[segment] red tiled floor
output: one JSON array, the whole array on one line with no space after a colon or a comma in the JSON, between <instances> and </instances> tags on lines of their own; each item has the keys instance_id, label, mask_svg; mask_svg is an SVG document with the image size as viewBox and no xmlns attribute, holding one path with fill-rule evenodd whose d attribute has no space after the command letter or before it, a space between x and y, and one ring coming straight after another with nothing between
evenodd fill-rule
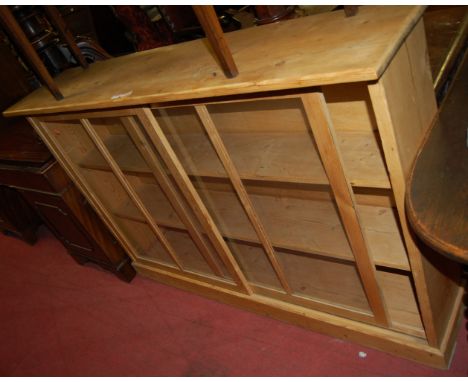
<instances>
[{"instance_id":1,"label":"red tiled floor","mask_svg":"<svg viewBox=\"0 0 468 382\"><path fill-rule=\"evenodd\" d=\"M305 330L298 327L247 312L151 281L138 276L131 284L125 284L111 274L89 266L81 267L72 260L58 241L45 229L41 229L39 241L33 248L16 239L0 235L0 376L260 376L468 376L468 343L465 326L460 330L456 352L450 370L442 371L430 368L377 351ZM367 358L359 358L358 351L366 351Z\"/></svg>"}]
</instances>

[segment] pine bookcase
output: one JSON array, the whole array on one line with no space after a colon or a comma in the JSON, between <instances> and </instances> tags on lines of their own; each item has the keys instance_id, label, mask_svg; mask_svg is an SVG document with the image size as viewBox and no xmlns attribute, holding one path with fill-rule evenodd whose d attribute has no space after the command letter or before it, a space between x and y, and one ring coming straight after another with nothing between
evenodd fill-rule
<instances>
[{"instance_id":1,"label":"pine bookcase","mask_svg":"<svg viewBox=\"0 0 468 382\"><path fill-rule=\"evenodd\" d=\"M156 280L256 312L437 367L447 367L453 350L463 291L460 266L433 254L414 239L405 217L405 182L418 148L437 112L421 16L424 6L362 6L356 16L347 18L339 11L233 32L226 35L240 74L235 79L226 79L202 39L94 63L89 69L74 68L61 74L56 80L66 99L57 102L45 89L39 89L6 111L6 116L25 115L88 200L129 253L138 272Z\"/></svg>"}]
</instances>

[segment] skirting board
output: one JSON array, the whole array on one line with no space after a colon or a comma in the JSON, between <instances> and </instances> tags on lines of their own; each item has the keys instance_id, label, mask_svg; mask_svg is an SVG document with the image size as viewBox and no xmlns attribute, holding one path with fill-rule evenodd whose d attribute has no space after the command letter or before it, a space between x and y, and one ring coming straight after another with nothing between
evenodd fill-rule
<instances>
[{"instance_id":1,"label":"skirting board","mask_svg":"<svg viewBox=\"0 0 468 382\"><path fill-rule=\"evenodd\" d=\"M455 342L462 315L462 309L455 310L448 324L452 326L447 331L446 338L441 345L441 349L430 347L424 340L387 329L374 326L325 313L305 308L259 295L248 295L199 281L195 281L181 275L134 262L133 265L139 274L160 282L164 284L182 289L205 297L259 314L297 325L316 332L356 343L436 368L443 369L448 368L454 350ZM457 297L457 306L462 306L460 302L463 296L463 288L461 288Z\"/></svg>"}]
</instances>

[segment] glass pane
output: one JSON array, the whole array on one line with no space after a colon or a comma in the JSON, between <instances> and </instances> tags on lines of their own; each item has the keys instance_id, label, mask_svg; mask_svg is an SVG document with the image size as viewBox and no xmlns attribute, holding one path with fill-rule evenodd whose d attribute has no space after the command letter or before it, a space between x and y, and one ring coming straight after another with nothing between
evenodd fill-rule
<instances>
[{"instance_id":1,"label":"glass pane","mask_svg":"<svg viewBox=\"0 0 468 382\"><path fill-rule=\"evenodd\" d=\"M239 174L255 210L270 239L294 295L307 300L312 300L370 314L367 299L354 263L354 257L350 247L322 164L312 135L299 99L283 99L215 104L206 106L230 157ZM191 176L192 181L249 281L253 284L271 289L282 290L281 285L238 198L207 134L194 110L189 107L159 110L155 114L182 162Z\"/></svg>"},{"instance_id":2,"label":"glass pane","mask_svg":"<svg viewBox=\"0 0 468 382\"><path fill-rule=\"evenodd\" d=\"M175 252L184 270L206 275L228 278L227 272L217 254L208 247L204 238L200 236L199 241L203 243L198 246L192 241L195 231L201 232L198 222L173 183L170 176L156 152L152 151L155 156L144 158L142 153L148 153L137 146L120 118L94 118L89 120L124 175L127 181L144 205ZM123 203L113 212L120 217L135 220L141 214L132 203ZM133 118L133 124L128 128L141 129L137 120ZM187 226L188 221L193 223L195 230L190 231ZM164 180L156 167L166 174ZM163 247L159 244L161 251Z\"/></svg>"},{"instance_id":3,"label":"glass pane","mask_svg":"<svg viewBox=\"0 0 468 382\"><path fill-rule=\"evenodd\" d=\"M151 229L147 224L142 222L129 220L130 219L117 218L117 220L126 237L130 240L138 252L138 256L144 259L170 266L176 267L175 263L168 253L163 247Z\"/></svg>"},{"instance_id":4,"label":"glass pane","mask_svg":"<svg viewBox=\"0 0 468 382\"><path fill-rule=\"evenodd\" d=\"M172 147L190 178L195 189L203 202L221 235L227 240L231 239L252 244L257 247L256 251L268 263L269 259L260 245L260 241L231 183L229 178L212 145L193 107L178 107L157 110L153 111L156 118ZM243 256L239 246L229 244L231 251L237 257ZM248 280L252 282L258 282L252 278Z\"/></svg>"},{"instance_id":5,"label":"glass pane","mask_svg":"<svg viewBox=\"0 0 468 382\"><path fill-rule=\"evenodd\" d=\"M120 119L121 118L93 118L89 120L111 154L113 158L118 164L122 171L134 173L151 174L150 169L127 133ZM89 156L83 161L87 164L91 164L96 162L98 158L94 158ZM104 161L101 165L108 168L108 164Z\"/></svg>"},{"instance_id":6,"label":"glass pane","mask_svg":"<svg viewBox=\"0 0 468 382\"><path fill-rule=\"evenodd\" d=\"M211 117L220 134L227 149L242 178L246 179L319 184L328 184L328 180L316 148L315 142L306 120L300 99L278 99L215 104L207 105Z\"/></svg>"},{"instance_id":7,"label":"glass pane","mask_svg":"<svg viewBox=\"0 0 468 382\"><path fill-rule=\"evenodd\" d=\"M279 258L291 287L294 295L319 301L338 306L350 308L370 313L370 309L357 271L354 264L341 261L308 255L300 253L277 251Z\"/></svg>"},{"instance_id":8,"label":"glass pane","mask_svg":"<svg viewBox=\"0 0 468 382\"><path fill-rule=\"evenodd\" d=\"M353 256L337 210L319 154L300 99L270 99L208 105L207 109L235 166L241 177L254 207L275 247L325 255L352 260Z\"/></svg>"},{"instance_id":9,"label":"glass pane","mask_svg":"<svg viewBox=\"0 0 468 382\"><path fill-rule=\"evenodd\" d=\"M114 221L130 242L138 256L160 262L166 265L176 266L165 250L157 248L158 240L153 232L147 225L143 216L138 210L116 177L111 171L105 160L99 152L79 121L66 121L64 122L47 122L46 126L49 131L56 139L63 150L71 161L79 175L86 185L108 212L114 215ZM124 210L133 212L129 216L120 213Z\"/></svg>"},{"instance_id":10,"label":"glass pane","mask_svg":"<svg viewBox=\"0 0 468 382\"><path fill-rule=\"evenodd\" d=\"M350 247L330 188L325 186L278 184L251 182L247 182L247 191L254 206L274 246L278 248L300 251L313 254L320 254L343 259L354 260L354 256Z\"/></svg>"},{"instance_id":11,"label":"glass pane","mask_svg":"<svg viewBox=\"0 0 468 382\"><path fill-rule=\"evenodd\" d=\"M190 271L206 275L213 275L213 272L186 231L167 228L162 227L162 231L165 236L176 252L182 264L184 269Z\"/></svg>"},{"instance_id":12,"label":"glass pane","mask_svg":"<svg viewBox=\"0 0 468 382\"><path fill-rule=\"evenodd\" d=\"M254 245L232 240L226 240L227 243L240 266L248 281L255 285L271 289L282 291L283 289L273 268L262 247L258 245Z\"/></svg>"}]
</instances>

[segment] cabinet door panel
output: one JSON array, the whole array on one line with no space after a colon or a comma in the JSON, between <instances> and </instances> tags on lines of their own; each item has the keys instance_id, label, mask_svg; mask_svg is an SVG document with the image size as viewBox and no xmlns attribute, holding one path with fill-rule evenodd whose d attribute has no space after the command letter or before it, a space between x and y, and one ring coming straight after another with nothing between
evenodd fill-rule
<instances>
[{"instance_id":1,"label":"cabinet door panel","mask_svg":"<svg viewBox=\"0 0 468 382\"><path fill-rule=\"evenodd\" d=\"M45 129L52 143L60 152L67 163L74 173L72 178L79 181L85 188L85 193L97 202L100 208L104 209L107 215L111 217L112 222L119 232L124 232L127 228L122 222L115 218L114 213L121 204L132 203L116 176L105 163L106 162L85 130L79 118L72 118L68 120L61 118L57 120L48 120L41 123L41 128ZM140 245L136 238L125 234L127 244L132 248L133 257L144 256L143 247L145 251L152 249ZM158 239L150 231L147 240L155 245Z\"/></svg>"},{"instance_id":2,"label":"cabinet door panel","mask_svg":"<svg viewBox=\"0 0 468 382\"><path fill-rule=\"evenodd\" d=\"M201 273L207 276L214 276L229 279L230 275L226 271L217 255L209 248L196 220L177 190L159 157L149 145L137 119L132 116L122 118L90 118L88 130L94 131L96 135L95 140L98 146L101 142L100 152L105 156L107 151L106 161L117 176L129 195L134 204L159 238L163 248L168 252L178 265L184 271ZM134 216L124 216L128 212L132 213L127 204L123 207L119 207L117 213L121 217L134 218ZM176 234L174 230L185 231L187 235L180 232ZM189 253L187 245L191 248L191 256L187 256ZM185 240L179 241L180 237L184 236ZM204 261L206 266L200 266ZM180 253L175 247L179 247Z\"/></svg>"},{"instance_id":3,"label":"cabinet door panel","mask_svg":"<svg viewBox=\"0 0 468 382\"><path fill-rule=\"evenodd\" d=\"M191 183L229 247L255 293L270 295L300 305L346 315L371 320L372 314L354 263L354 259L328 184L327 178L310 131L305 121L299 100L281 100L277 102L260 101L189 107L177 107L152 110L159 134L163 135L186 173ZM316 254L340 260L329 261L317 259ZM344 278L345 284L334 279Z\"/></svg>"},{"instance_id":4,"label":"cabinet door panel","mask_svg":"<svg viewBox=\"0 0 468 382\"><path fill-rule=\"evenodd\" d=\"M87 188L110 215L113 222L132 247L137 258L171 267L183 272L195 273L200 276L226 281L232 284L232 276L207 239L193 213L174 183L171 176L153 148L151 148L137 117L131 111L127 114L121 113L117 118L108 113L87 114L86 118L74 117L69 120L49 120L42 122L42 127L46 129Z\"/></svg>"}]
</instances>

